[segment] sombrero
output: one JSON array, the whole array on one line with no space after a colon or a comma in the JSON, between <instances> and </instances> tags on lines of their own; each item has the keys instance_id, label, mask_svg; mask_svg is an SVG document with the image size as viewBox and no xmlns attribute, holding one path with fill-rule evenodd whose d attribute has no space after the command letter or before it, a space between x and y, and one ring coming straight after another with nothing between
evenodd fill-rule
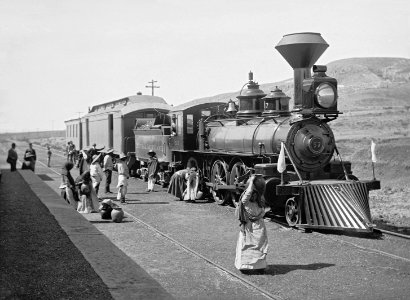
<instances>
[{"instance_id":1,"label":"sombrero","mask_svg":"<svg viewBox=\"0 0 410 300\"><path fill-rule=\"evenodd\" d=\"M147 154L151 154L156 155L156 151L155 153L152 149L150 150L149 151Z\"/></svg>"}]
</instances>

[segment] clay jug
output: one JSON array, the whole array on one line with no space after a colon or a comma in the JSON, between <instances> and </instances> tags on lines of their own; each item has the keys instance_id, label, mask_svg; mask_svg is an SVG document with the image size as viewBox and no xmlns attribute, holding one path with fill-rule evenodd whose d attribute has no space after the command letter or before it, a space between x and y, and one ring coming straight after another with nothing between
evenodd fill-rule
<instances>
[{"instance_id":1,"label":"clay jug","mask_svg":"<svg viewBox=\"0 0 410 300\"><path fill-rule=\"evenodd\" d=\"M111 219L111 217L112 207L109 205L103 203L101 206L100 210L100 214L102 219Z\"/></svg>"},{"instance_id":2,"label":"clay jug","mask_svg":"<svg viewBox=\"0 0 410 300\"><path fill-rule=\"evenodd\" d=\"M113 221L113 222L121 223L124 217L124 210L123 212L122 208L116 207L118 208L113 208L113 210L111 212L111 217Z\"/></svg>"}]
</instances>

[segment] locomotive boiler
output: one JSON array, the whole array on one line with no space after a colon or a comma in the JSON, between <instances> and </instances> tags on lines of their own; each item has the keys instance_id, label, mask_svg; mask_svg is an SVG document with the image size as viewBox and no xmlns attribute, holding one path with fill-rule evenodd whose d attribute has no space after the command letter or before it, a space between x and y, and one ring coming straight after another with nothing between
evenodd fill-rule
<instances>
[{"instance_id":1,"label":"locomotive boiler","mask_svg":"<svg viewBox=\"0 0 410 300\"><path fill-rule=\"evenodd\" d=\"M245 186L245 182L251 172L263 175L266 181L265 199L272 208L283 212L288 223L293 226L320 229L335 229L372 231L372 224L368 200L369 190L380 188L380 182L376 180L360 181L352 174L350 162L342 161L329 123L340 115L338 108L337 80L326 75L326 66L314 65L328 46L319 33L298 33L284 36L276 48L294 70L294 108L289 110L289 97L278 88L268 94L261 90L250 72L247 87L238 94L238 111L231 101L224 114L202 115L196 119L181 118L181 122L199 125L190 129L191 139L196 136L196 144L191 143L188 147L175 146L175 136L166 137L158 135L161 145L165 146L171 164L179 160L185 165L195 165L200 170L204 183L217 204L236 203ZM278 163L279 153L282 147L286 150L285 169L278 172ZM136 143L144 144L143 137L135 136ZM179 134L183 137L188 135L183 126Z\"/></svg>"}]
</instances>

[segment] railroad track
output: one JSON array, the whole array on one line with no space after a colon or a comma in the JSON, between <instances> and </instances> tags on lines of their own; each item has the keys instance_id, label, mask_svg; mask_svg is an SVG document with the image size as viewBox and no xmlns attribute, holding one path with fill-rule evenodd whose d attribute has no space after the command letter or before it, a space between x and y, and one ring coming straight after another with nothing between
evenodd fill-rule
<instances>
[{"instance_id":1,"label":"railroad track","mask_svg":"<svg viewBox=\"0 0 410 300\"><path fill-rule=\"evenodd\" d=\"M410 239L410 235L402 234L396 232L383 229L376 228L375 227L374 232L391 236L398 237L404 239ZM304 229L299 229L292 227L289 226L286 221L283 221L283 218L278 217L268 213L267 217L268 217L274 222L277 224L286 228L292 228L295 230L300 230L304 231ZM44 168L46 168L50 170L54 173L58 175L62 175L52 167L47 167L46 163L38 159L37 162L41 164ZM64 158L64 162L66 158L66 157L63 152L55 150L53 150L53 157L55 161L55 156L58 156L60 158ZM36 151L40 150L42 155L43 153L46 158L46 154L47 148L36 145ZM24 152L20 151L18 151L19 153L19 157L23 157ZM230 209L234 210L235 208L234 207L230 207ZM63 161L60 162L63 163Z\"/></svg>"}]
</instances>

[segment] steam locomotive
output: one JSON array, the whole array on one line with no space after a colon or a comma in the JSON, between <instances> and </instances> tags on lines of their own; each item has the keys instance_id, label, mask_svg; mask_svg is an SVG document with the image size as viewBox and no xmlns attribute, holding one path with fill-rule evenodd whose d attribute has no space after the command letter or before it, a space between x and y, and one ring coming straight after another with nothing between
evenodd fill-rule
<instances>
[{"instance_id":1,"label":"steam locomotive","mask_svg":"<svg viewBox=\"0 0 410 300\"><path fill-rule=\"evenodd\" d=\"M201 175L202 184L205 194L209 193L218 204L236 203L245 187L245 183L250 173L262 174L266 181L265 199L274 210L283 212L289 225L304 228L369 231L373 228L369 206L369 190L380 189L380 180L358 180L352 173L350 161L342 161L329 123L342 113L337 110L338 100L337 80L326 75L327 67L314 64L329 45L325 41L319 33L297 33L283 36L276 48L294 70L294 108L289 110L289 97L278 88L268 94L262 91L250 72L246 88L237 96L238 106L233 102L199 100L173 108L169 113L149 128L134 128L135 142L135 155L139 161L147 160L147 149L154 149L162 165L161 180L165 184L179 162L185 167L197 167ZM286 150L285 169L282 173L278 171L278 159L282 146ZM142 124L144 120L138 120L137 124Z\"/></svg>"}]
</instances>

